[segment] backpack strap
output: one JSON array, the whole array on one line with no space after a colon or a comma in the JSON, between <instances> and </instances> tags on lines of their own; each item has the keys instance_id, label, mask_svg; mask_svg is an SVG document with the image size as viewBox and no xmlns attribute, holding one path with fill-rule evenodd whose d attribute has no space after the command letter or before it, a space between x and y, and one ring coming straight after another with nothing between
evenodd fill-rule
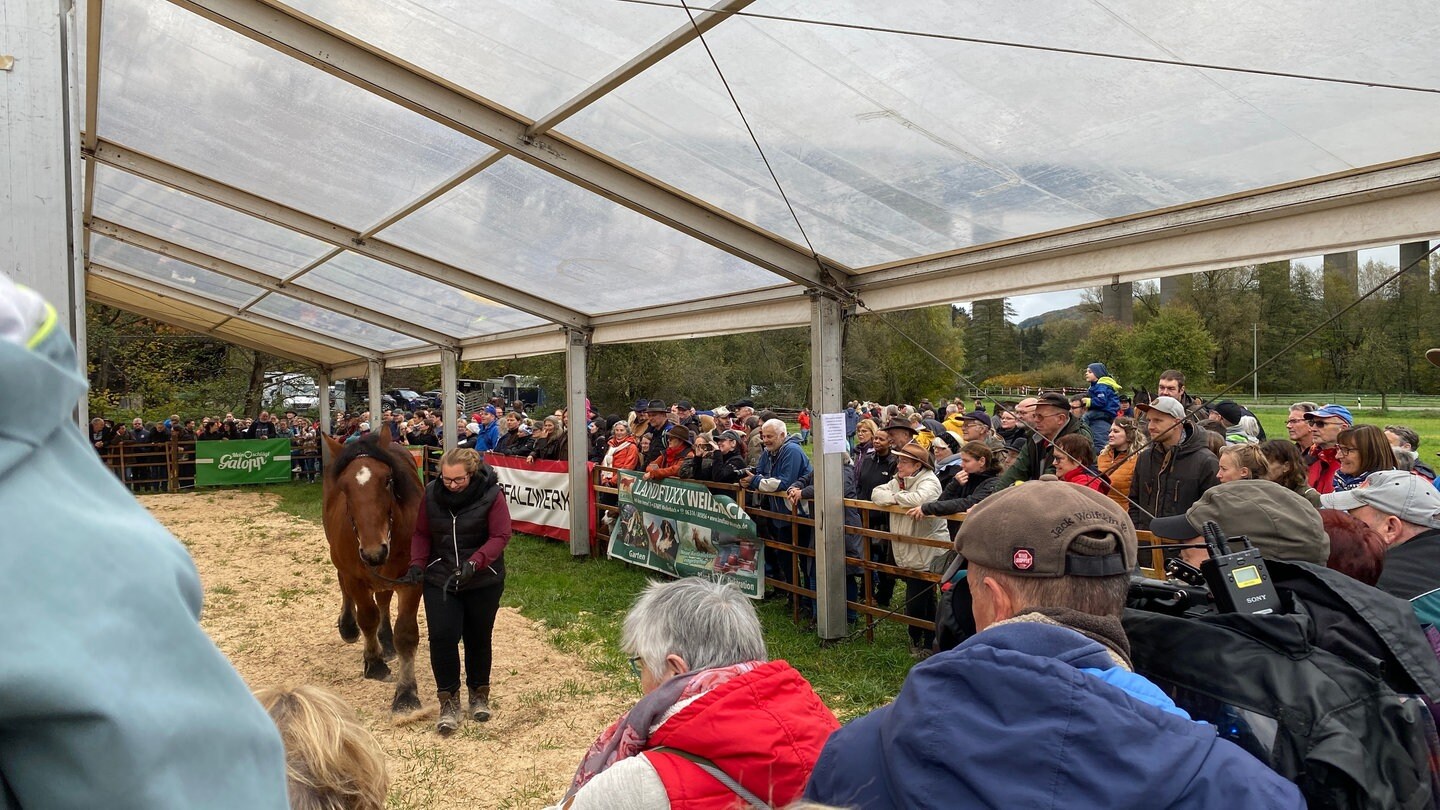
<instances>
[{"instance_id":1,"label":"backpack strap","mask_svg":"<svg viewBox=\"0 0 1440 810\"><path fill-rule=\"evenodd\" d=\"M708 759L682 750L664 746L659 746L647 750L648 752L673 754L691 762L723 784L747 803L753 810L774 810L770 806L745 788Z\"/></svg>"}]
</instances>

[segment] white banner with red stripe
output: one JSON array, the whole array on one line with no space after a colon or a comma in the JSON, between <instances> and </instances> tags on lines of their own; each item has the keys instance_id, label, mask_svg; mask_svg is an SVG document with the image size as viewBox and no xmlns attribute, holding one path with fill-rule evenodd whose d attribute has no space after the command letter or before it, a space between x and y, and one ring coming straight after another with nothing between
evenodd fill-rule
<instances>
[{"instance_id":1,"label":"white banner with red stripe","mask_svg":"<svg viewBox=\"0 0 1440 810\"><path fill-rule=\"evenodd\" d=\"M570 512L572 501L568 462L538 460L530 463L523 458L487 452L483 458L496 472L500 485L505 491L513 528L518 531L570 542ZM586 506L590 511L591 540L595 531L593 486L587 485Z\"/></svg>"}]
</instances>

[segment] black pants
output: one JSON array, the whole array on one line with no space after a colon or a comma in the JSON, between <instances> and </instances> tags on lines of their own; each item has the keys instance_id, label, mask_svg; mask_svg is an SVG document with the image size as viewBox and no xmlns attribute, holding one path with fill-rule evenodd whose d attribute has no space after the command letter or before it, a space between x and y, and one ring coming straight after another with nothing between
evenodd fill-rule
<instances>
[{"instance_id":1,"label":"black pants","mask_svg":"<svg viewBox=\"0 0 1440 810\"><path fill-rule=\"evenodd\" d=\"M466 683L469 688L489 687L492 662L492 633L504 585L503 581L491 586L457 592L446 591L440 587L426 583L423 590L431 664L438 691L458 694L460 681L459 644L464 641Z\"/></svg>"},{"instance_id":2,"label":"black pants","mask_svg":"<svg viewBox=\"0 0 1440 810\"><path fill-rule=\"evenodd\" d=\"M892 600L897 579L894 575L877 571L871 571L872 591L876 604L881 607L889 607ZM889 540L871 538L870 549L870 561L893 566L895 562ZM879 526L883 530L889 526Z\"/></svg>"},{"instance_id":3,"label":"black pants","mask_svg":"<svg viewBox=\"0 0 1440 810\"><path fill-rule=\"evenodd\" d=\"M906 587L906 601L904 613L907 617L934 623L936 614L936 595L934 583L928 581L906 577L902 577ZM934 631L908 625L908 632L912 644L928 649L933 648L935 637Z\"/></svg>"}]
</instances>

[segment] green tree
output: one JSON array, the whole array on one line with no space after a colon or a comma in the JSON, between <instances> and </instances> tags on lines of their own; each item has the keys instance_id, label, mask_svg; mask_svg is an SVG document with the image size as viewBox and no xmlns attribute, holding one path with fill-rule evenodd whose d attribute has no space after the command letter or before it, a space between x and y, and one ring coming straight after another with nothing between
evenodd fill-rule
<instances>
[{"instance_id":1,"label":"green tree","mask_svg":"<svg viewBox=\"0 0 1440 810\"><path fill-rule=\"evenodd\" d=\"M882 400L888 402L915 402L927 397L933 400L953 395L958 380L950 369L961 369L966 355L965 330L952 325L951 308L945 305L886 313L883 322L878 315L862 314L848 322L843 355L845 398ZM920 349L906 335L925 348Z\"/></svg>"},{"instance_id":2,"label":"green tree","mask_svg":"<svg viewBox=\"0 0 1440 810\"><path fill-rule=\"evenodd\" d=\"M1020 370L1022 365L1022 354L1016 329L1013 323L1015 312L1012 306L1003 299L991 299L973 302L969 319L964 335L964 351L967 364L967 376L974 380Z\"/></svg>"},{"instance_id":3,"label":"green tree","mask_svg":"<svg viewBox=\"0 0 1440 810\"><path fill-rule=\"evenodd\" d=\"M1357 390L1380 393L1382 400L1382 408L1386 407L1386 397L1398 390L1404 378L1406 370L1403 346L1397 346L1393 337L1385 334L1381 329L1366 334L1349 358L1354 366L1351 376L1355 381Z\"/></svg>"},{"instance_id":4,"label":"green tree","mask_svg":"<svg viewBox=\"0 0 1440 810\"><path fill-rule=\"evenodd\" d=\"M1085 338L1088 331L1087 320L1066 318L1053 320L1043 325L1044 337L1038 357L1026 368L1036 368L1059 361L1073 362L1072 355L1077 345Z\"/></svg>"},{"instance_id":5,"label":"green tree","mask_svg":"<svg viewBox=\"0 0 1440 810\"><path fill-rule=\"evenodd\" d=\"M1206 331L1212 336L1220 338L1213 352L1209 369L1217 382L1229 383L1251 369L1251 354L1249 336L1259 314L1256 269L1253 265L1192 274L1190 288L1182 293L1179 300L1190 307L1199 316Z\"/></svg>"},{"instance_id":6,"label":"green tree","mask_svg":"<svg viewBox=\"0 0 1440 810\"><path fill-rule=\"evenodd\" d=\"M1211 361L1217 348L1215 342L1196 312L1182 305L1169 305L1161 308L1145 325L1134 330L1127 351L1128 370L1134 381L1144 385L1152 385L1162 371L1173 368L1182 371L1193 381L1189 387L1204 391L1203 381L1208 380Z\"/></svg>"},{"instance_id":7,"label":"green tree","mask_svg":"<svg viewBox=\"0 0 1440 810\"><path fill-rule=\"evenodd\" d=\"M151 422L177 412L187 418L231 411L242 412L248 398L258 403L259 385L251 395L252 372L259 366L262 380L264 370L309 370L304 366L225 343L211 336L196 334L111 307L91 302L87 307L87 368L90 385L89 408L94 415L122 420L138 416ZM143 403L143 408L120 409L122 397Z\"/></svg>"}]
</instances>

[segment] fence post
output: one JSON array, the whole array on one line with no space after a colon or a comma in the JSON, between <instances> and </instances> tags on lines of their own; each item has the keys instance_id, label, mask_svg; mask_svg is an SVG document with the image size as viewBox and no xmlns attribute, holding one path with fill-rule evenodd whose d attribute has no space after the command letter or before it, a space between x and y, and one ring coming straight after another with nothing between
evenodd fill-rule
<instances>
[{"instance_id":1,"label":"fence post","mask_svg":"<svg viewBox=\"0 0 1440 810\"><path fill-rule=\"evenodd\" d=\"M177 438L173 437L166 444L165 460L166 474L166 491L170 493L177 493L179 489L179 462L180 446Z\"/></svg>"}]
</instances>

